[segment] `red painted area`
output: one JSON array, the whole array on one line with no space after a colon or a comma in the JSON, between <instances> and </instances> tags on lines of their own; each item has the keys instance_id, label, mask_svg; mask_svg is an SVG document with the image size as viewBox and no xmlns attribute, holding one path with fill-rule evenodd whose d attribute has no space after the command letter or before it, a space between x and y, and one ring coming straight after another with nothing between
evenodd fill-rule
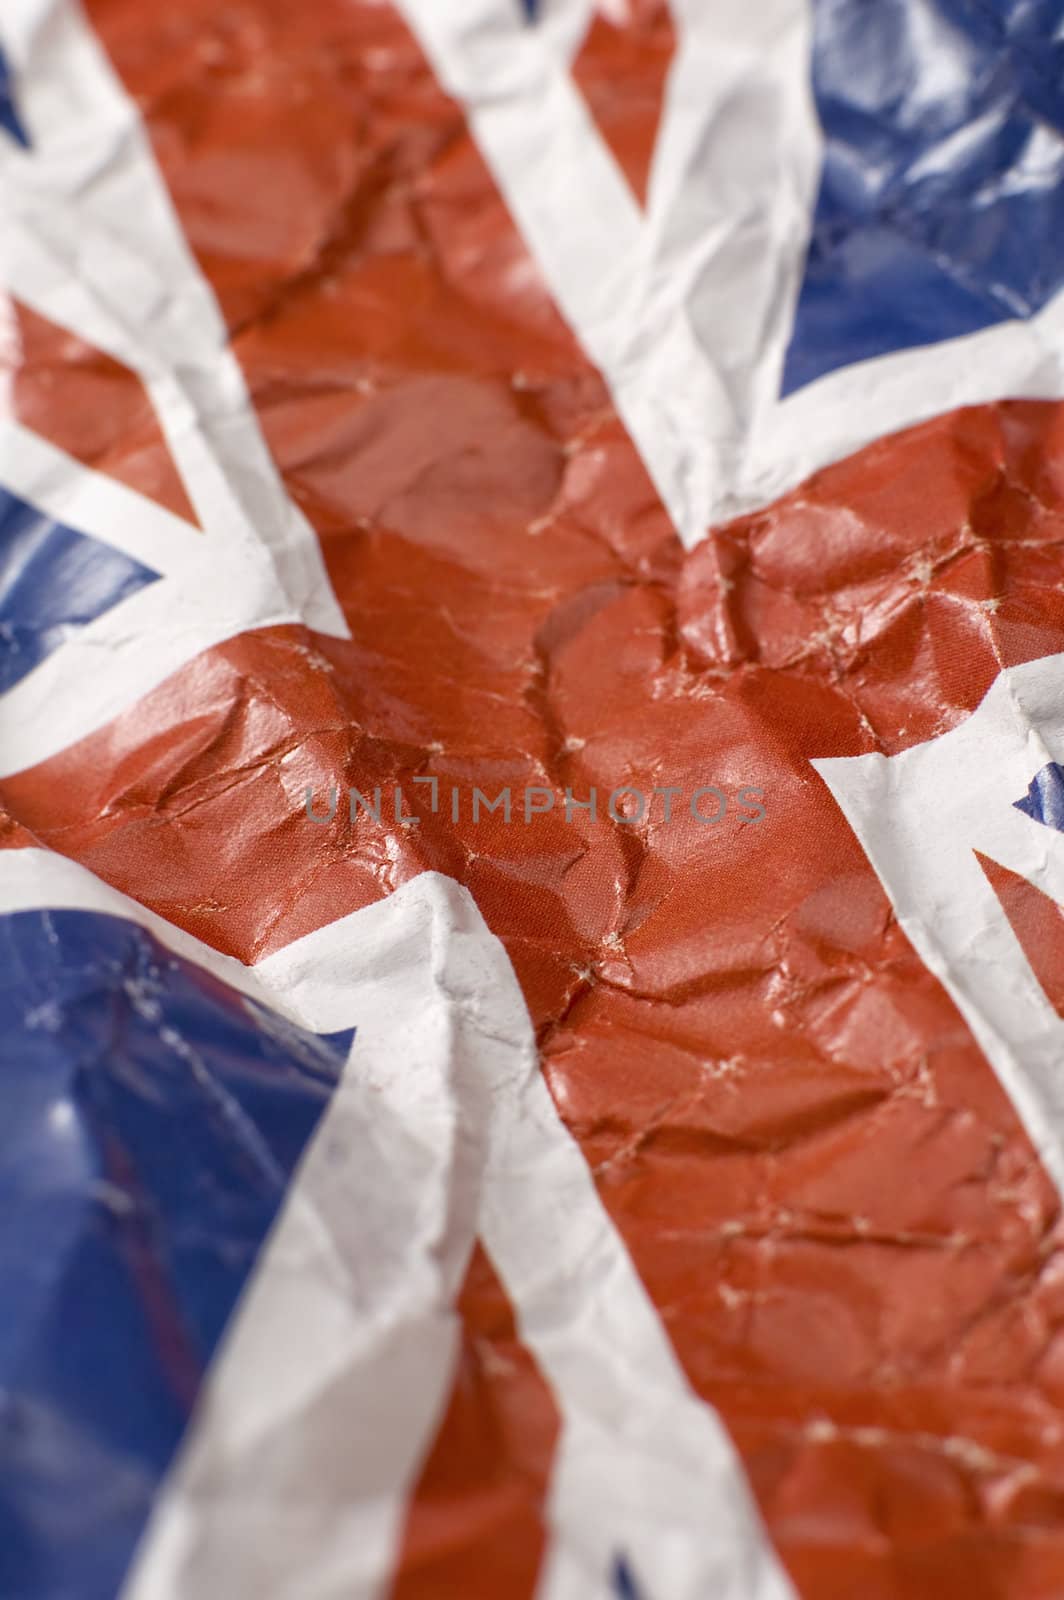
<instances>
[{"instance_id":1,"label":"red painted area","mask_svg":"<svg viewBox=\"0 0 1064 1600\"><path fill-rule=\"evenodd\" d=\"M670 8L665 0L622 0L619 5L597 9L573 65L573 75L602 134L627 177L641 205L646 204L648 184L668 73L677 45Z\"/></svg>"},{"instance_id":2,"label":"red painted area","mask_svg":"<svg viewBox=\"0 0 1064 1600\"><path fill-rule=\"evenodd\" d=\"M131 370L16 301L8 301L5 333L0 343L0 371L10 377L9 406L17 420L87 466L113 477L195 525L196 518L170 454L150 400L139 378Z\"/></svg>"},{"instance_id":3,"label":"red painted area","mask_svg":"<svg viewBox=\"0 0 1064 1600\"><path fill-rule=\"evenodd\" d=\"M694 1385L726 1418L781 1554L806 1597L917 1600L941 1594L1050 1600L1064 1585L1064 1277L1056 1197L997 1081L944 992L915 956L810 758L903 749L963 720L1003 666L1064 648L1058 548L1064 529L1064 410L1026 401L956 413L881 443L683 554L604 390L555 314L464 127L390 9L364 0L239 0L221 10L203 0L148 10L134 0L92 0L91 15L144 112L193 246L219 289L258 411L288 485L317 528L354 640L318 640L297 629L265 631L211 651L97 736L3 785L3 801L22 825L215 945L249 960L435 866L467 883L510 952L540 1033L544 1073ZM486 1491L522 1469L521 1539L544 1495L552 1405L515 1353L471 1402L467 1364L410 1517L403 1586L446 1558L472 1572L513 1508ZM556 812L527 826L428 816L415 831L365 817L316 829L302 814L305 785L387 786L432 773L447 787L677 785L763 788L764 823L653 818L640 828Z\"/></svg>"},{"instance_id":4,"label":"red painted area","mask_svg":"<svg viewBox=\"0 0 1064 1600\"><path fill-rule=\"evenodd\" d=\"M433 1449L421 1473L404 1532L400 1573L390 1600L432 1600L451 1595L477 1600L532 1594L546 1543L541 1516L542 1485L550 1469L559 1423L549 1391L531 1356L519 1341L510 1306L485 1252L476 1250L458 1306L462 1329L461 1350L452 1394Z\"/></svg>"},{"instance_id":5,"label":"red painted area","mask_svg":"<svg viewBox=\"0 0 1064 1600\"><path fill-rule=\"evenodd\" d=\"M1064 1015L1064 910L1046 894L1019 874L976 852L982 868L998 897L1029 962L1049 1002L1060 1015Z\"/></svg>"}]
</instances>

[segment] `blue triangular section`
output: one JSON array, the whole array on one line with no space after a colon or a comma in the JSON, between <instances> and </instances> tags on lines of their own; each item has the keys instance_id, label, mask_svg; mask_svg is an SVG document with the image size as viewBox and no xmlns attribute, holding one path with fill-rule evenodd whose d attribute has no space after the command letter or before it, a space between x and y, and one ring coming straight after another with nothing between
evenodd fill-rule
<instances>
[{"instance_id":1,"label":"blue triangular section","mask_svg":"<svg viewBox=\"0 0 1064 1600\"><path fill-rule=\"evenodd\" d=\"M619 1553L615 1558L612 1575L612 1587L617 1600L645 1600L644 1592L638 1584L624 1555Z\"/></svg>"},{"instance_id":2,"label":"blue triangular section","mask_svg":"<svg viewBox=\"0 0 1064 1600\"><path fill-rule=\"evenodd\" d=\"M1025 797L1014 802L1014 807L1037 822L1064 832L1064 768L1054 762L1043 767L1032 780Z\"/></svg>"},{"instance_id":3,"label":"blue triangular section","mask_svg":"<svg viewBox=\"0 0 1064 1600\"><path fill-rule=\"evenodd\" d=\"M6 57L0 48L0 126L24 148L29 148L29 138L14 101L12 83L12 77Z\"/></svg>"},{"instance_id":4,"label":"blue triangular section","mask_svg":"<svg viewBox=\"0 0 1064 1600\"><path fill-rule=\"evenodd\" d=\"M206 1372L344 1067L346 1050L254 1004L121 917L54 909L0 917L0 1596L114 1600L193 1411Z\"/></svg>"},{"instance_id":5,"label":"blue triangular section","mask_svg":"<svg viewBox=\"0 0 1064 1600\"><path fill-rule=\"evenodd\" d=\"M326 1043L343 1059L348 1055L356 1035L356 1029L353 1027L348 1029L344 1029L318 1036Z\"/></svg>"},{"instance_id":6,"label":"blue triangular section","mask_svg":"<svg viewBox=\"0 0 1064 1600\"><path fill-rule=\"evenodd\" d=\"M0 693L9 689L80 629L161 575L119 550L57 521L13 493L0 489Z\"/></svg>"},{"instance_id":7,"label":"blue triangular section","mask_svg":"<svg viewBox=\"0 0 1064 1600\"><path fill-rule=\"evenodd\" d=\"M529 21L536 21L538 16L539 4L539 0L521 0L522 6Z\"/></svg>"}]
</instances>

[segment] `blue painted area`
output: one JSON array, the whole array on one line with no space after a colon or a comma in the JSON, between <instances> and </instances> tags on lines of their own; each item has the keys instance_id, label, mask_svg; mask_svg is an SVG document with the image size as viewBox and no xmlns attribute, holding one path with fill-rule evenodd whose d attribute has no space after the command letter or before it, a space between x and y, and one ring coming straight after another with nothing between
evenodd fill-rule
<instances>
[{"instance_id":1,"label":"blue painted area","mask_svg":"<svg viewBox=\"0 0 1064 1600\"><path fill-rule=\"evenodd\" d=\"M537 16L539 7L539 0L520 0L528 20L533 21L537 20Z\"/></svg>"},{"instance_id":2,"label":"blue painted area","mask_svg":"<svg viewBox=\"0 0 1064 1600\"><path fill-rule=\"evenodd\" d=\"M620 1600L644 1600L643 1592L636 1582L624 1554L619 1554L615 1559L612 1575L612 1585L614 1593Z\"/></svg>"},{"instance_id":3,"label":"blue painted area","mask_svg":"<svg viewBox=\"0 0 1064 1600\"><path fill-rule=\"evenodd\" d=\"M0 48L0 127L24 148L28 148L30 143L27 133L21 119L14 99L12 75L4 52Z\"/></svg>"},{"instance_id":4,"label":"blue painted area","mask_svg":"<svg viewBox=\"0 0 1064 1600\"><path fill-rule=\"evenodd\" d=\"M14 494L0 488L0 692L9 689L78 630L144 586L157 580L160 575L117 549L54 520Z\"/></svg>"},{"instance_id":5,"label":"blue painted area","mask_svg":"<svg viewBox=\"0 0 1064 1600\"><path fill-rule=\"evenodd\" d=\"M1058 763L1049 763L1041 769L1031 782L1026 796L1014 802L1014 807L1036 821L1064 832L1064 769Z\"/></svg>"},{"instance_id":6,"label":"blue painted area","mask_svg":"<svg viewBox=\"0 0 1064 1600\"><path fill-rule=\"evenodd\" d=\"M1064 10L1059 0L815 0L814 92L827 143L809 254L783 380L785 394L836 368L867 358L973 332L1007 319L1034 315L1064 284Z\"/></svg>"},{"instance_id":7,"label":"blue painted area","mask_svg":"<svg viewBox=\"0 0 1064 1600\"><path fill-rule=\"evenodd\" d=\"M21 913L0 919L0 1521L0 1595L47 1600L114 1600L157 1489L180 1441L205 1370L277 1213L294 1169L338 1081L352 1034L322 1039L256 1007L195 966L174 957L142 930L118 918L66 911Z\"/></svg>"}]
</instances>

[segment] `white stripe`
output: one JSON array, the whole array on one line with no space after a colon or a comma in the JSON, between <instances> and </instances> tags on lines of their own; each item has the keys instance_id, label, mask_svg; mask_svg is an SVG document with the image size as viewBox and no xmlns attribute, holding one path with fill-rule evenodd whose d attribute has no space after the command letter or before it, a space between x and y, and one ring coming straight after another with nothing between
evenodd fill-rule
<instances>
[{"instance_id":1,"label":"white stripe","mask_svg":"<svg viewBox=\"0 0 1064 1600\"><path fill-rule=\"evenodd\" d=\"M1029 321L1011 321L959 338L871 359L832 372L788 396L765 419L755 441L748 472L737 496L735 510L756 509L805 480L814 471L844 458L878 438L961 407L1011 398L1056 400L1064 397L1064 293L1060 293Z\"/></svg>"},{"instance_id":2,"label":"white stripe","mask_svg":"<svg viewBox=\"0 0 1064 1600\"><path fill-rule=\"evenodd\" d=\"M711 440L719 469L700 531L733 511L750 444L774 413L802 277L823 143L811 86L812 19L807 0L671 0L678 36L676 58L668 79L648 198L644 320L662 334L673 322L690 323L704 360L718 372L729 403L722 418L698 416L693 396L678 384L678 401L690 409L691 448ZM650 375L658 391L678 381L665 369Z\"/></svg>"},{"instance_id":3,"label":"white stripe","mask_svg":"<svg viewBox=\"0 0 1064 1600\"><path fill-rule=\"evenodd\" d=\"M976 850L1018 873L1064 905L1064 837L1013 809L1035 775L1050 761L1064 762L1064 655L1055 655L1002 672L977 710L950 732L889 758L876 754L814 762L857 835L893 903L898 919L923 961L948 990L1001 1081L1053 1181L1064 1194L1064 1022L1049 1003L995 893L975 857Z\"/></svg>"},{"instance_id":4,"label":"white stripe","mask_svg":"<svg viewBox=\"0 0 1064 1600\"><path fill-rule=\"evenodd\" d=\"M19 298L132 368L148 387L169 447L203 527L214 541L265 544L277 567L279 595L315 629L346 637L346 625L331 589L313 530L288 497L259 427L213 295L188 247L134 104L125 94L75 0L9 0L0 22L0 33L17 81L18 103L33 145L28 153L0 140L0 198L4 215L0 260L6 283Z\"/></svg>"}]
</instances>

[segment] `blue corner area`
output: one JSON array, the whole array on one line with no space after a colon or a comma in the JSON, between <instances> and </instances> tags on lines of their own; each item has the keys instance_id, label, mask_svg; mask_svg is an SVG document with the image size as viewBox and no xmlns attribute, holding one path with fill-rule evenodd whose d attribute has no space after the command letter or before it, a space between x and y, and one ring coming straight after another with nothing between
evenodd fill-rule
<instances>
[{"instance_id":1,"label":"blue corner area","mask_svg":"<svg viewBox=\"0 0 1064 1600\"><path fill-rule=\"evenodd\" d=\"M0 918L0 1550L0 1595L50 1600L114 1600L160 1484L180 1440L209 1362L277 1214L295 1168L339 1079L352 1034L319 1038L250 1003L193 964L177 959L137 925L98 913L23 912Z\"/></svg>"},{"instance_id":2,"label":"blue corner area","mask_svg":"<svg viewBox=\"0 0 1064 1600\"><path fill-rule=\"evenodd\" d=\"M51 653L89 623L143 587L161 576L116 548L58 522L9 491L0 489L0 693L9 689Z\"/></svg>"},{"instance_id":3,"label":"blue corner area","mask_svg":"<svg viewBox=\"0 0 1064 1600\"><path fill-rule=\"evenodd\" d=\"M1015 808L1040 823L1064 832L1064 769L1058 763L1049 763L1041 769L1031 782L1026 796L1014 802Z\"/></svg>"},{"instance_id":4,"label":"blue corner area","mask_svg":"<svg viewBox=\"0 0 1064 1600\"><path fill-rule=\"evenodd\" d=\"M1064 12L1058 0L814 0L814 92L827 146L812 235L783 381L784 394L849 363L978 331L1007 319L1031 317L1064 286Z\"/></svg>"}]
</instances>

